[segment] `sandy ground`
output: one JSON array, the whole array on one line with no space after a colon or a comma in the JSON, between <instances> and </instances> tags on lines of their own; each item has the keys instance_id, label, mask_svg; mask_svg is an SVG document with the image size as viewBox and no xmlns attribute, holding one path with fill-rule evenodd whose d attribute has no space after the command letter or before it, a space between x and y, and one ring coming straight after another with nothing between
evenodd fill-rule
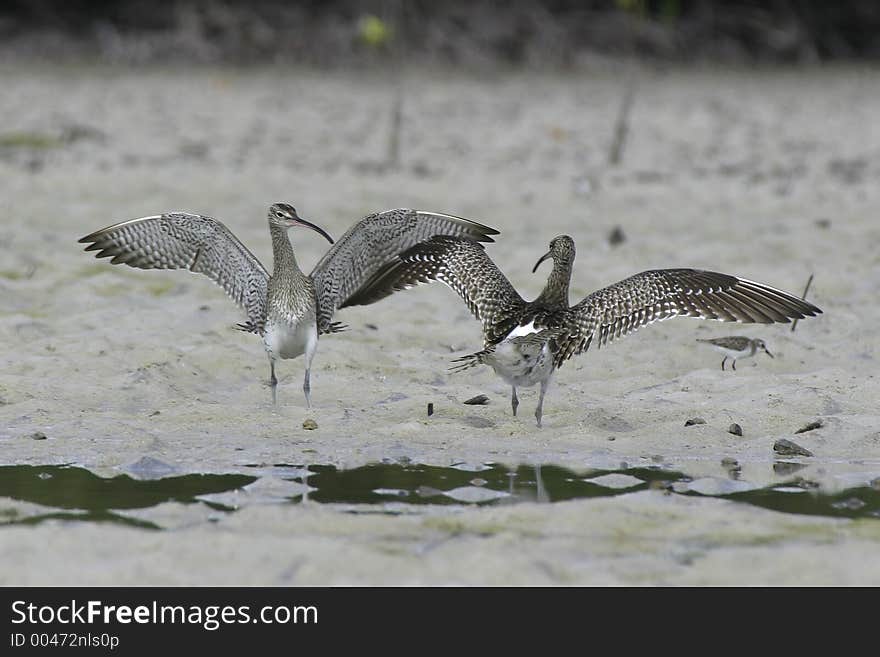
<instances>
[{"instance_id":1,"label":"sandy ground","mask_svg":"<svg viewBox=\"0 0 880 657\"><path fill-rule=\"evenodd\" d=\"M606 165L629 70L600 70L566 78L513 74L471 79L418 71L404 75L399 164L386 165L395 81L379 74L352 76L288 70L135 70L73 67L5 70L0 143L0 457L2 464L77 464L105 477L128 472L146 456L177 472L242 473L246 464L332 464L347 468L389 458L443 466L460 462L549 463L581 470L657 464L698 477L725 480L724 457L740 462L740 481L761 487L786 480L773 472L773 441L788 437L813 452L798 475L834 492L880 477L880 388L877 377L880 265L880 131L880 91L874 70L841 69L801 72L639 72L622 163ZM296 486L267 472L252 489L238 494L239 511L213 523L208 507L170 503L130 515L156 520L169 531L155 532L107 525L52 522L0 530L0 584L337 584L482 583L697 584L880 584L880 522L785 515L719 499L696 499L650 491L597 500L484 508L403 509L398 515L345 513L334 506L269 504ZM816 274L809 298L826 313L790 329L674 319L576 359L561 369L545 403L545 428L537 430L532 415L537 391L521 391L520 418L511 417L507 387L487 369L450 376L449 359L480 348L479 327L455 295L440 284L408 291L376 305L339 312L351 331L321 339L312 375L313 410L304 408L301 359L280 365L279 406L270 405L266 359L258 339L231 329L243 316L208 279L179 272L142 272L97 261L81 251L78 237L119 220L180 208L212 215L224 221L268 267L272 266L266 207L285 200L336 236L369 211L400 206L445 211L477 219L503 231L489 253L527 299L537 295L548 272L530 270L555 234L570 233L578 244L572 299L646 268L689 266L733 273L800 294L810 273ZM734 334L764 338L776 357L741 361L736 373L720 370L720 357L694 339ZM299 262L307 272L327 247L319 235L292 234ZM1 499L4 514L46 511L16 500ZM606 236L619 225L628 239L612 248ZM485 407L460 402L482 392L492 399ZM824 427L795 436L793 431L818 418ZM726 433L732 421L743 426L742 438ZM684 421L697 415L707 423L685 428Z\"/></svg>"}]
</instances>

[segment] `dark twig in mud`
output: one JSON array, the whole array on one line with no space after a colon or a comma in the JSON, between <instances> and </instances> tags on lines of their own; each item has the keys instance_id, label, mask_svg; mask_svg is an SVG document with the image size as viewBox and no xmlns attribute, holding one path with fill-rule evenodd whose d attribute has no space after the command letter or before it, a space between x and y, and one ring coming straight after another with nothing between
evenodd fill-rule
<instances>
[{"instance_id":1,"label":"dark twig in mud","mask_svg":"<svg viewBox=\"0 0 880 657\"><path fill-rule=\"evenodd\" d=\"M636 84L635 76L631 76L628 82L622 98L617 117L612 142L609 151L608 166L617 166L621 162L626 141L629 129L629 117L631 109L635 96Z\"/></svg>"},{"instance_id":2,"label":"dark twig in mud","mask_svg":"<svg viewBox=\"0 0 880 657\"><path fill-rule=\"evenodd\" d=\"M802 296L802 300L805 300L814 276L815 275L811 273L807 282ZM794 318L791 329L791 332L794 332L796 328L798 320Z\"/></svg>"},{"instance_id":3,"label":"dark twig in mud","mask_svg":"<svg viewBox=\"0 0 880 657\"><path fill-rule=\"evenodd\" d=\"M402 94L401 82L396 85L394 97L392 102L388 146L388 158L387 163L389 167L394 168L398 167L400 163L400 135L402 127L403 118L402 107Z\"/></svg>"},{"instance_id":4,"label":"dark twig in mud","mask_svg":"<svg viewBox=\"0 0 880 657\"><path fill-rule=\"evenodd\" d=\"M403 124L403 102L405 82L402 70L402 63L407 53L405 39L401 37L409 31L409 23L404 1L400 0L388 0L383 3L382 12L385 22L392 26L392 35L390 41L390 51L391 57L390 74L394 82L393 96L391 102L386 166L391 169L397 169L400 165L400 155L401 135Z\"/></svg>"}]
</instances>

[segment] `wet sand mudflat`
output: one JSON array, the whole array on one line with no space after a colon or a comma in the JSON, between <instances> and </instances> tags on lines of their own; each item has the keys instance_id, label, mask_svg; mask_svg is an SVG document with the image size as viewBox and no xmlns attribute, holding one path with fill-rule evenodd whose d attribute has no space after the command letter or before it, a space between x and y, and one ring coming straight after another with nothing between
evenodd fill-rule
<instances>
[{"instance_id":1,"label":"wet sand mudflat","mask_svg":"<svg viewBox=\"0 0 880 657\"><path fill-rule=\"evenodd\" d=\"M763 487L799 478L830 492L865 485L880 476L877 289L880 282L880 138L875 125L880 99L872 70L640 72L621 164L606 164L627 74L604 70L570 76L504 75L466 79L442 73L404 74L399 162L387 162L395 81L377 74L351 75L274 69L173 71L72 67L5 70L0 151L3 232L0 238L0 446L3 465L77 464L101 476L252 472L250 466L330 464L346 469L372 462L558 464L580 471L656 465L724 485L736 459L738 482ZM880 583L880 522L785 515L719 499L693 499L652 490L607 499L498 507L399 508L398 515L348 514L333 506L278 504L295 485L269 473L237 497L240 510L212 522L210 508L170 503L130 514L154 519L166 532L54 521L2 529L0 583L262 583ZM555 234L570 233L578 244L572 299L648 268L686 266L729 272L799 294L813 272L810 299L826 312L796 329L674 319L572 360L559 372L545 402L544 429L534 426L535 389L520 391L520 417L510 417L509 390L488 368L451 376L449 359L480 348L479 327L452 291L438 285L407 291L374 306L339 312L350 331L322 338L312 372L312 410L304 408L301 360L280 364L279 406L270 405L267 362L259 340L232 329L242 315L208 279L179 272L142 272L97 261L79 250L78 237L116 221L178 208L210 214L224 221L268 267L272 263L265 208L284 200L337 237L363 214L398 205L450 212L484 222L503 231L489 253L527 299L537 295L548 272L530 270ZM737 372L720 371L720 356L694 339L735 334L764 338L775 357L740 361ZM795 475L778 473L773 443L792 439L814 456L784 458L805 465ZM307 272L327 247L319 235L292 233L298 260ZM46 511L37 504L5 497L0 507L10 519ZM606 237L619 225L627 240L612 247ZM461 404L480 392L491 398L485 407ZM794 431L817 419L822 427L796 436ZM744 436L727 433L735 421ZM684 427L695 416L707 423Z\"/></svg>"}]
</instances>

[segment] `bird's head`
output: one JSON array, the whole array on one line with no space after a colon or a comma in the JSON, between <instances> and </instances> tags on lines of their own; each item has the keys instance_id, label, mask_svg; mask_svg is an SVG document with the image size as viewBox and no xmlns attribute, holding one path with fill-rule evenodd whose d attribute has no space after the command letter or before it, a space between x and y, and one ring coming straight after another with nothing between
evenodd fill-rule
<instances>
[{"instance_id":1,"label":"bird's head","mask_svg":"<svg viewBox=\"0 0 880 657\"><path fill-rule=\"evenodd\" d=\"M538 260L533 269L534 274L540 265L547 259L552 258L555 265L571 265L575 256L575 246L574 241L569 235L559 235L551 240L549 247L551 249Z\"/></svg>"},{"instance_id":2,"label":"bird's head","mask_svg":"<svg viewBox=\"0 0 880 657\"><path fill-rule=\"evenodd\" d=\"M760 339L756 339L755 342L756 348L762 350L769 356L774 359L774 357L769 351L764 341Z\"/></svg>"},{"instance_id":3,"label":"bird's head","mask_svg":"<svg viewBox=\"0 0 880 657\"><path fill-rule=\"evenodd\" d=\"M755 348L759 349L772 358L773 358L773 354L771 354L767 347L766 343L762 340L758 339L759 340L755 340Z\"/></svg>"},{"instance_id":4,"label":"bird's head","mask_svg":"<svg viewBox=\"0 0 880 657\"><path fill-rule=\"evenodd\" d=\"M269 224L287 229L299 226L308 228L317 232L327 239L331 244L335 243L329 234L319 227L314 224L299 217L295 208L289 204L283 203L276 203L271 206L268 213Z\"/></svg>"}]
</instances>

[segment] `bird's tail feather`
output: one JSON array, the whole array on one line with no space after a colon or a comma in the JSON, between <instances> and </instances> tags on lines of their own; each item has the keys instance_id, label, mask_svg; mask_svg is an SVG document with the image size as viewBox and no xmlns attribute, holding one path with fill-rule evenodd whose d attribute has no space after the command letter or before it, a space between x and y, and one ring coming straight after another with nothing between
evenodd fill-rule
<instances>
[{"instance_id":1,"label":"bird's tail feather","mask_svg":"<svg viewBox=\"0 0 880 657\"><path fill-rule=\"evenodd\" d=\"M263 326L257 324L249 320L242 323L236 324L235 329L246 332L262 335L263 331Z\"/></svg>"},{"instance_id":2,"label":"bird's tail feather","mask_svg":"<svg viewBox=\"0 0 880 657\"><path fill-rule=\"evenodd\" d=\"M449 368L449 373L457 373L465 371L469 369L485 363L487 357L494 352L494 348L489 348L484 350L453 359L452 363L458 363Z\"/></svg>"}]
</instances>

